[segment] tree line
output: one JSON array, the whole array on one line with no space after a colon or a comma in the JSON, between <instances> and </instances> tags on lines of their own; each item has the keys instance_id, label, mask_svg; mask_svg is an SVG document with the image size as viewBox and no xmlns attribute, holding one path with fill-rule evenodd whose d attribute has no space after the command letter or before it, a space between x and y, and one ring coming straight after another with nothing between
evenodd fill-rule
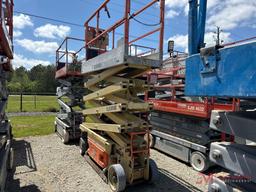
<instances>
[{"instance_id":1,"label":"tree line","mask_svg":"<svg viewBox=\"0 0 256 192\"><path fill-rule=\"evenodd\" d=\"M40 64L39 64L28 70L24 67L21 67L14 69L10 76L8 80L7 87L9 91L9 92L13 93L13 92L34 93L55 93L56 91L57 83L55 79L55 66L53 65L44 66Z\"/></svg>"}]
</instances>

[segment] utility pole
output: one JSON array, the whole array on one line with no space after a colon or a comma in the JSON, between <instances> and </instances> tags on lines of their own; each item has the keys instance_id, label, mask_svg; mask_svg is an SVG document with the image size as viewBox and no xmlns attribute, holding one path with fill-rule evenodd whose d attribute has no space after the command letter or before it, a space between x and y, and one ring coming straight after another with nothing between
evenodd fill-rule
<instances>
[{"instance_id":1,"label":"utility pole","mask_svg":"<svg viewBox=\"0 0 256 192\"><path fill-rule=\"evenodd\" d=\"M218 25L217 28L217 29L215 33L217 37L216 38L216 45L219 45L223 43L223 40L220 39L220 35L222 31Z\"/></svg>"}]
</instances>

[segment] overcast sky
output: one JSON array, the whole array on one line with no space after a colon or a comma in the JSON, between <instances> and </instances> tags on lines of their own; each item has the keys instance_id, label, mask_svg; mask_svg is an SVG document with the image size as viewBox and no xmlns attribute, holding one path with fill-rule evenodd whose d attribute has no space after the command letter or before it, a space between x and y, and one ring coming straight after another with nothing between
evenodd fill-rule
<instances>
[{"instance_id":1,"label":"overcast sky","mask_svg":"<svg viewBox=\"0 0 256 192\"><path fill-rule=\"evenodd\" d=\"M15 57L13 63L14 67L24 66L29 69L35 65L39 64L47 65L55 62L55 52L59 45L66 36L84 38L84 28L82 27L37 18L21 14L15 13L14 20L14 39ZM208 7L206 33L206 41L208 45L213 44L216 26L220 26L223 31L221 37L224 42L234 41L251 37L256 35L256 0L208 0ZM82 25L84 22L104 0L16 0L14 10L17 11L58 19ZM169 38L175 40L175 50L187 51L187 26L188 0L166 0L165 50ZM124 0L112 0L113 3L108 6L112 18L108 19L104 10L101 14L101 28L106 28L113 24L118 19L122 18L124 8L123 4ZM141 21L147 24L157 24L159 21L157 5L150 9L144 14L137 17L137 20ZM154 29L154 27L149 27L133 21L131 27L131 39L143 34L150 30ZM157 35L147 37L144 41L138 43L146 46L155 47L157 43ZM132 13L150 0L132 0ZM78 46L83 46L80 44L69 49L71 50L79 50ZM121 38L122 31L120 28L117 38Z\"/></svg>"}]
</instances>

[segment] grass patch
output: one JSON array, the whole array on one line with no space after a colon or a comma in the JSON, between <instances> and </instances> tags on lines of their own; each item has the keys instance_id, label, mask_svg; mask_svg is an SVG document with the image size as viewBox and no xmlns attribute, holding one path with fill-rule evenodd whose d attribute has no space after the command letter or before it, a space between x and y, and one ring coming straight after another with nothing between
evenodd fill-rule
<instances>
[{"instance_id":1,"label":"grass patch","mask_svg":"<svg viewBox=\"0 0 256 192\"><path fill-rule=\"evenodd\" d=\"M20 137L35 136L39 136L46 135L50 134L54 132L54 124L55 116L18 116L16 117L10 117L12 128L13 126L13 133L14 137L18 138Z\"/></svg>"},{"instance_id":2,"label":"grass patch","mask_svg":"<svg viewBox=\"0 0 256 192\"><path fill-rule=\"evenodd\" d=\"M40 95L35 97L32 95L24 95L22 101L22 106L23 112L55 112L59 110L59 105L57 101L57 96L40 96ZM10 95L8 99L7 112L20 112L20 96L18 95ZM64 100L67 100L65 97ZM36 106L35 104L36 102Z\"/></svg>"}]
</instances>

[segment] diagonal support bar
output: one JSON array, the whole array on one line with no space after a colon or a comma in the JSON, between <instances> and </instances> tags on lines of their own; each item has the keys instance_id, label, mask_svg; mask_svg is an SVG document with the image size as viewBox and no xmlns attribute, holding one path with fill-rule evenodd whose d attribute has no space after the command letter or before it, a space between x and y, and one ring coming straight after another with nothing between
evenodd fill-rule
<instances>
[{"instance_id":1,"label":"diagonal support bar","mask_svg":"<svg viewBox=\"0 0 256 192\"><path fill-rule=\"evenodd\" d=\"M100 97L103 97L107 95L113 94L117 92L125 91L126 90L130 87L134 85L130 84L129 84L125 82L122 82L118 85L112 85L107 87L103 89L101 89L90 94L83 97L83 99L85 102L91 100L96 99Z\"/></svg>"}]
</instances>

